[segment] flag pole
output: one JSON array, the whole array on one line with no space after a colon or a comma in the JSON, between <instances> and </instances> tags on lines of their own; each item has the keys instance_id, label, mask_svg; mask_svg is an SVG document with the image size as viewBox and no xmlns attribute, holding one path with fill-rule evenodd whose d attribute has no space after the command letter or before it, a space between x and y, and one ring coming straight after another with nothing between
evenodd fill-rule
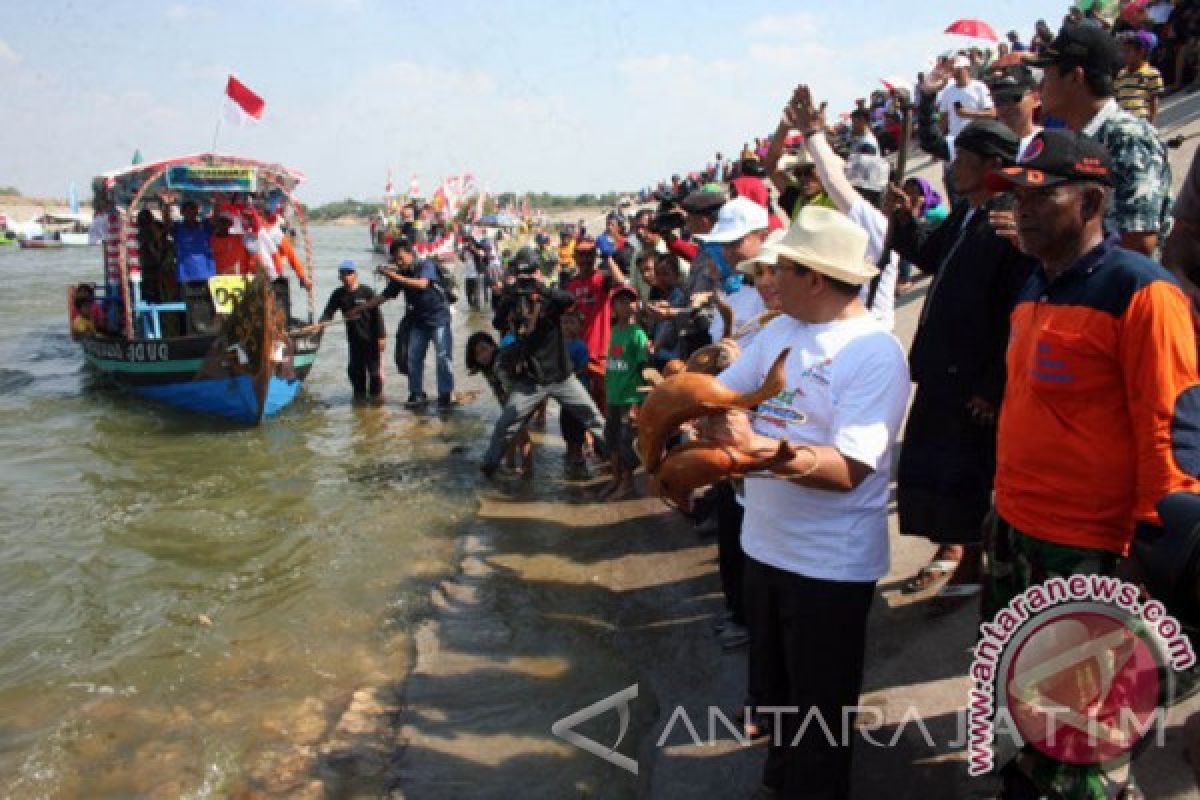
<instances>
[{"instance_id":1,"label":"flag pole","mask_svg":"<svg viewBox=\"0 0 1200 800\"><path fill-rule=\"evenodd\" d=\"M216 153L217 142L221 126L223 112L219 112L214 132L212 143L211 152Z\"/></svg>"}]
</instances>

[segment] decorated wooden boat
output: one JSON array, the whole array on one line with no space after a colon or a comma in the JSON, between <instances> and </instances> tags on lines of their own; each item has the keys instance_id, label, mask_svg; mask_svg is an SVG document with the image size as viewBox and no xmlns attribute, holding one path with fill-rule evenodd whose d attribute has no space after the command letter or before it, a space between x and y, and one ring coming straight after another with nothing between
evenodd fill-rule
<instances>
[{"instance_id":1,"label":"decorated wooden boat","mask_svg":"<svg viewBox=\"0 0 1200 800\"><path fill-rule=\"evenodd\" d=\"M285 167L226 155L204 154L139 165L99 176L93 186L103 214L105 282L95 293L99 301L91 314L100 324L75 331L87 364L136 395L169 406L253 425L279 413L295 399L315 360L321 341L321 329L304 330L316 313L312 292L308 292L307 320L289 317L287 295L261 266L249 275L219 276L209 279L210 304L203 327L190 318L199 313L194 296L185 301L149 302L142 296L137 227L130 223L142 210L190 199L215 205L262 206L269 196L285 198L303 235L305 259L312 273L312 251L302 208L290 195L303 176ZM68 288L68 306L73 325L77 314L75 298L80 286Z\"/></svg>"}]
</instances>

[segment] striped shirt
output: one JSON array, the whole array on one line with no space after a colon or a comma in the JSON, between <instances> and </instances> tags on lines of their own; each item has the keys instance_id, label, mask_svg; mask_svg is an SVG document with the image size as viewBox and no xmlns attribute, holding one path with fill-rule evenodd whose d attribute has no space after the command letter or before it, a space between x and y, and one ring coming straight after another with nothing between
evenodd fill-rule
<instances>
[{"instance_id":1,"label":"striped shirt","mask_svg":"<svg viewBox=\"0 0 1200 800\"><path fill-rule=\"evenodd\" d=\"M1127 68L1122 68L1117 76L1115 84L1117 100L1121 108L1137 117L1144 119L1149 118L1150 98L1162 95L1164 87L1160 71L1146 62L1141 67L1132 72Z\"/></svg>"}]
</instances>

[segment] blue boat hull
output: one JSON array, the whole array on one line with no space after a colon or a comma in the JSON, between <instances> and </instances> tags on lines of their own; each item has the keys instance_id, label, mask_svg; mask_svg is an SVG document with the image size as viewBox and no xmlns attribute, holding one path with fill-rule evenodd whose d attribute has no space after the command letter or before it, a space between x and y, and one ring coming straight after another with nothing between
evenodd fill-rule
<instances>
[{"instance_id":1,"label":"blue boat hull","mask_svg":"<svg viewBox=\"0 0 1200 800\"><path fill-rule=\"evenodd\" d=\"M248 376L240 375L229 378L192 381L158 385L134 385L130 387L133 393L150 400L188 411L222 417L239 423L253 425L277 415L295 399L303 383L301 379L270 378L260 417L259 410L260 406L253 379Z\"/></svg>"}]
</instances>

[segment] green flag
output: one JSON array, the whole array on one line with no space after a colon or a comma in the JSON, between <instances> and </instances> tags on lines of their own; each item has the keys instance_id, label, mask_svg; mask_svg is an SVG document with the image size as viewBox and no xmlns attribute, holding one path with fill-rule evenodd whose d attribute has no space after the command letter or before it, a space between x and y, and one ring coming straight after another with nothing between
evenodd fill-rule
<instances>
[{"instance_id":1,"label":"green flag","mask_svg":"<svg viewBox=\"0 0 1200 800\"><path fill-rule=\"evenodd\" d=\"M131 164L133 165L137 165L143 162L143 157L139 149L135 149L132 159Z\"/></svg>"}]
</instances>

